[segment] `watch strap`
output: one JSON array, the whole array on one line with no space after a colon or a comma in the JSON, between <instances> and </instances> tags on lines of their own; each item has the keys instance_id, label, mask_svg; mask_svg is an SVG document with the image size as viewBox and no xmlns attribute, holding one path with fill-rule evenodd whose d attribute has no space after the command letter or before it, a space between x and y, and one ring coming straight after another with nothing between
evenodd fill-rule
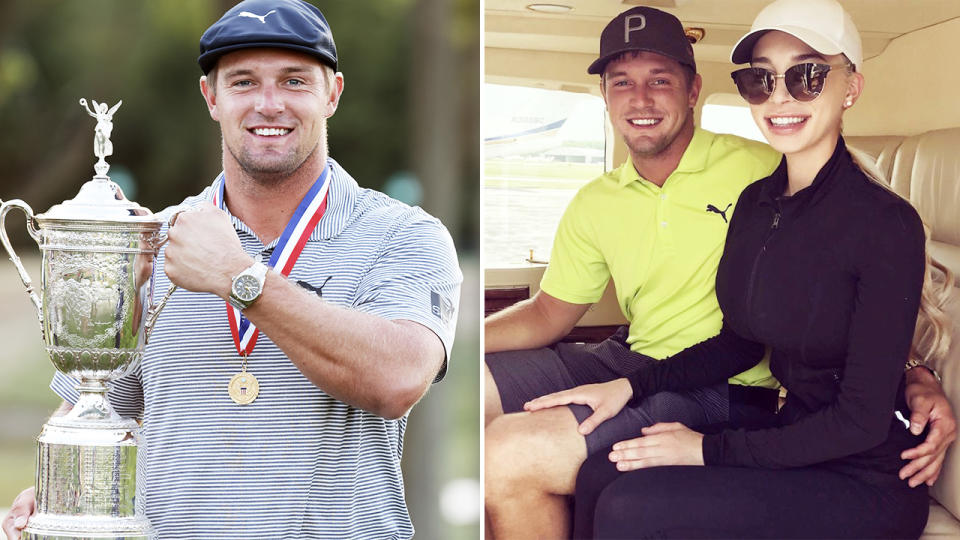
<instances>
[{"instance_id":1,"label":"watch strap","mask_svg":"<svg viewBox=\"0 0 960 540\"><path fill-rule=\"evenodd\" d=\"M237 309L242 310L247 309L248 305L237 298L232 293L226 300L228 304Z\"/></svg>"},{"instance_id":2,"label":"watch strap","mask_svg":"<svg viewBox=\"0 0 960 540\"><path fill-rule=\"evenodd\" d=\"M936 380L938 384L942 384L942 379L940 375L934 368L927 364L915 358L911 358L906 362L904 370L905 372L910 370L916 367L921 367L926 369L933 375Z\"/></svg>"}]
</instances>

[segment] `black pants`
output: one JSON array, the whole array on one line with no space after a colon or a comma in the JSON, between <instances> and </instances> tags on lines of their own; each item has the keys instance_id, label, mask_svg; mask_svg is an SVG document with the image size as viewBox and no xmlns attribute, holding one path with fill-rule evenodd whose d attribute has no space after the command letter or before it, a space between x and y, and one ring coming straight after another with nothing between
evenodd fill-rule
<instances>
[{"instance_id":1,"label":"black pants","mask_svg":"<svg viewBox=\"0 0 960 540\"><path fill-rule=\"evenodd\" d=\"M587 459L578 473L574 503L574 538L918 538L926 524L929 505L926 487L909 488L905 482L894 478L875 482L820 466L779 470L732 467L662 467L620 473L603 452ZM776 418L767 411L751 407L736 406L731 395L731 421L736 425L755 429L772 425Z\"/></svg>"},{"instance_id":2,"label":"black pants","mask_svg":"<svg viewBox=\"0 0 960 540\"><path fill-rule=\"evenodd\" d=\"M576 496L577 520L584 519L579 505L592 498L596 501L592 524L576 523L575 537L581 538L584 526L592 525L594 538L654 538L917 538L925 527L928 511L926 488L878 486L847 475L817 467L778 470L731 467L701 467L685 466L659 467L619 474L601 454L588 460L581 469ZM599 487L594 481L605 477L610 483Z\"/></svg>"}]
</instances>

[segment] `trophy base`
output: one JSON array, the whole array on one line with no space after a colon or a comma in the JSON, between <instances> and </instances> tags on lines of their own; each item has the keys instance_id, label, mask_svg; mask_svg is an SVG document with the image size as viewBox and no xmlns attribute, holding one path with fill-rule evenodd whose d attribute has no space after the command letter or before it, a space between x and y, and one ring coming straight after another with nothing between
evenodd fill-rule
<instances>
[{"instance_id":1,"label":"trophy base","mask_svg":"<svg viewBox=\"0 0 960 540\"><path fill-rule=\"evenodd\" d=\"M138 427L135 421L109 418L91 422L58 416L45 424L38 440L36 491L37 513L30 518L21 537L26 539L61 540L102 539L150 539L152 532L149 522L136 508L136 468Z\"/></svg>"},{"instance_id":2,"label":"trophy base","mask_svg":"<svg viewBox=\"0 0 960 540\"><path fill-rule=\"evenodd\" d=\"M107 539L126 540L149 540L152 531L148 521L141 517L134 517L114 518L95 516L66 516L37 514L30 518L26 527L21 534L22 540L103 540Z\"/></svg>"},{"instance_id":3,"label":"trophy base","mask_svg":"<svg viewBox=\"0 0 960 540\"><path fill-rule=\"evenodd\" d=\"M134 431L127 429L108 429L61 427L53 424L53 420L44 425L38 442L36 489L37 515L76 517L87 516L93 519L115 519L135 517L136 475L137 448Z\"/></svg>"}]
</instances>

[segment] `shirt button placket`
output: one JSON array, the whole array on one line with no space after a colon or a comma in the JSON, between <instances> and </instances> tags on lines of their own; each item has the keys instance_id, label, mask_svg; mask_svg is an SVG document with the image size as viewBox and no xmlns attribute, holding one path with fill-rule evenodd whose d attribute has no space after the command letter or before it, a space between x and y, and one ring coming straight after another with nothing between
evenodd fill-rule
<instances>
[{"instance_id":1,"label":"shirt button placket","mask_svg":"<svg viewBox=\"0 0 960 540\"><path fill-rule=\"evenodd\" d=\"M661 229L666 229L668 226L667 214L668 202L667 204L668 197L667 193L661 192L659 196L660 201L658 205L658 218L660 225Z\"/></svg>"},{"instance_id":2,"label":"shirt button placket","mask_svg":"<svg viewBox=\"0 0 960 540\"><path fill-rule=\"evenodd\" d=\"M670 206L670 194L662 189L658 196L659 199L657 207L657 220L659 229L658 234L658 242L663 249L667 249L669 252L673 252L674 247L673 236L671 232L672 227L670 222L671 218Z\"/></svg>"}]
</instances>

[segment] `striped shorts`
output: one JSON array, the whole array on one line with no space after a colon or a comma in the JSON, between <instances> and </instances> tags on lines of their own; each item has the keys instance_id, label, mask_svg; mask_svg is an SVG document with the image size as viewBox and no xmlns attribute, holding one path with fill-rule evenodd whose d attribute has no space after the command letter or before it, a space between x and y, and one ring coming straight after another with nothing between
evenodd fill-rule
<instances>
[{"instance_id":1,"label":"striped shorts","mask_svg":"<svg viewBox=\"0 0 960 540\"><path fill-rule=\"evenodd\" d=\"M602 342L593 344L571 343L559 343L546 348L486 354L486 363L498 388L504 413L521 411L525 402L540 396L585 384L606 382L615 379L657 360L632 351L626 343L628 327L622 327L613 336ZM662 392L648 397L635 407L625 407L619 414L604 422L586 437L588 455L608 451L614 443L641 436L641 428L660 422L680 422L691 428L727 423L729 416L728 383L724 382L716 385L680 393ZM594 412L587 405L568 405L580 423Z\"/></svg>"}]
</instances>

